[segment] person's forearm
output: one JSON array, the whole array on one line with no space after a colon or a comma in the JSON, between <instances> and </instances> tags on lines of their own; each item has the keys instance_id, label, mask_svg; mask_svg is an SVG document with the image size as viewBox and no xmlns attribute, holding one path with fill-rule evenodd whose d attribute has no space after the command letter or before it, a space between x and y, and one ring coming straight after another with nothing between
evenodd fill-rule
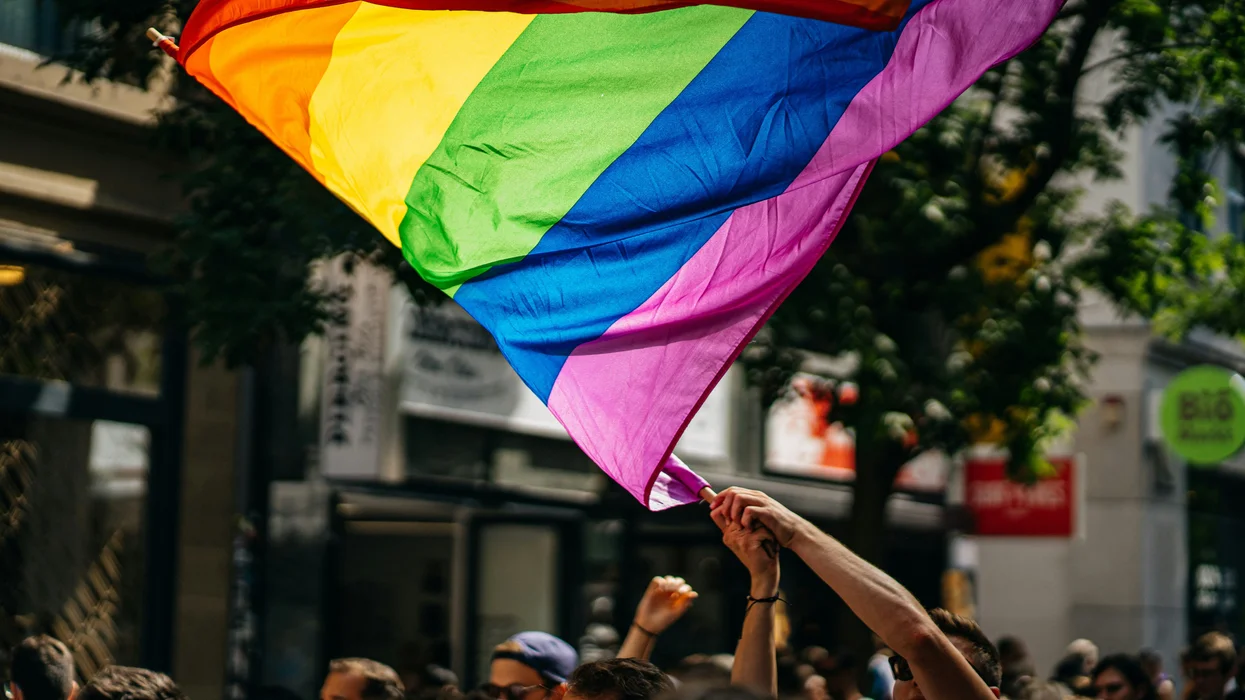
<instances>
[{"instance_id":1,"label":"person's forearm","mask_svg":"<svg viewBox=\"0 0 1245 700\"><path fill-rule=\"evenodd\" d=\"M773 697L777 696L777 681L776 656L774 640L775 609L774 602L750 604L751 608L746 615L732 670L732 684L745 687L764 696ZM753 599L766 599L777 595L778 583L776 575L753 577L750 594Z\"/></svg>"},{"instance_id":2,"label":"person's forearm","mask_svg":"<svg viewBox=\"0 0 1245 700\"><path fill-rule=\"evenodd\" d=\"M941 633L915 597L894 579L809 523L803 521L789 547L839 595L851 610L894 651L909 662L927 700L962 700L968 698L993 699L993 695L946 636Z\"/></svg>"},{"instance_id":3,"label":"person's forearm","mask_svg":"<svg viewBox=\"0 0 1245 700\"><path fill-rule=\"evenodd\" d=\"M656 635L640 629L633 623L617 654L618 658L632 658L644 661L649 661L656 642Z\"/></svg>"},{"instance_id":4,"label":"person's forearm","mask_svg":"<svg viewBox=\"0 0 1245 700\"><path fill-rule=\"evenodd\" d=\"M851 610L892 649L906 657L913 651L909 637L914 630L933 623L915 597L891 577L852 552L837 540L805 521L791 543L790 548L841 597Z\"/></svg>"}]
</instances>

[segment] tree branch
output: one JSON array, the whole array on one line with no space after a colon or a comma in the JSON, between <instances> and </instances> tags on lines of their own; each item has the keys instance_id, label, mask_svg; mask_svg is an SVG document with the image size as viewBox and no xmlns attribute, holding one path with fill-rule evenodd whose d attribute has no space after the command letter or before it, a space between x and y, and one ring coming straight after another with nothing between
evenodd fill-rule
<instances>
[{"instance_id":1,"label":"tree branch","mask_svg":"<svg viewBox=\"0 0 1245 700\"><path fill-rule=\"evenodd\" d=\"M1071 3L1066 3L1065 5L1057 15L1055 21L1081 16L1085 11L1087 3L1084 2L1073 6Z\"/></svg>"},{"instance_id":2,"label":"tree branch","mask_svg":"<svg viewBox=\"0 0 1245 700\"><path fill-rule=\"evenodd\" d=\"M1071 49L1059 67L1053 90L1055 97L1045 120L1052 137L1049 141L1049 155L1038 163L1036 172L1026 180L1022 190L1011 200L996 205L986 203L983 190L978 192L974 208L979 212L973 232L948 248L939 263L925 267L933 273L948 269L969 259L997 240L1002 233L1014 230L1023 216L1035 202L1070 156L1076 123L1076 94L1084 66L1097 35L1105 26L1116 3L1108 0L1087 3L1080 14L1081 20L1069 40Z\"/></svg>"},{"instance_id":3,"label":"tree branch","mask_svg":"<svg viewBox=\"0 0 1245 700\"><path fill-rule=\"evenodd\" d=\"M1184 43L1149 47L1116 55L1102 60L1090 65L1082 70L1081 75L1083 76L1113 62L1168 50L1194 48L1209 48L1210 44L1196 42L1194 43Z\"/></svg>"}]
</instances>

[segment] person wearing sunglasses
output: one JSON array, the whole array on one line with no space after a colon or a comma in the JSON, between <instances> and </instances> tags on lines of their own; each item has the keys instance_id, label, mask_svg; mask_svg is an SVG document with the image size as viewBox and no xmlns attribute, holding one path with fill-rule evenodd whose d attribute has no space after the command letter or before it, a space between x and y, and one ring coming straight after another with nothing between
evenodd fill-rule
<instances>
[{"instance_id":1,"label":"person wearing sunglasses","mask_svg":"<svg viewBox=\"0 0 1245 700\"><path fill-rule=\"evenodd\" d=\"M885 573L850 551L847 547L762 492L732 487L714 497L711 509L747 529L767 528L780 545L799 556L895 654L891 661L895 675L894 700L994 700L999 696L999 654L975 623L943 611L927 612L910 592Z\"/></svg>"},{"instance_id":2,"label":"person wearing sunglasses","mask_svg":"<svg viewBox=\"0 0 1245 700\"><path fill-rule=\"evenodd\" d=\"M566 692L567 680L578 665L578 654L568 643L546 632L529 631L514 635L496 648L492 656L489 681L479 688L484 695L494 700L561 700Z\"/></svg>"},{"instance_id":3,"label":"person wearing sunglasses","mask_svg":"<svg viewBox=\"0 0 1245 700\"><path fill-rule=\"evenodd\" d=\"M1114 654L1102 658L1091 672L1093 694L1100 700L1158 700L1152 681L1138 658L1125 654Z\"/></svg>"},{"instance_id":4,"label":"person wearing sunglasses","mask_svg":"<svg viewBox=\"0 0 1245 700\"><path fill-rule=\"evenodd\" d=\"M5 687L5 700L71 700L79 689L74 679L75 669L72 655L62 642L46 635L25 638L12 650L9 674L10 681Z\"/></svg>"}]
</instances>

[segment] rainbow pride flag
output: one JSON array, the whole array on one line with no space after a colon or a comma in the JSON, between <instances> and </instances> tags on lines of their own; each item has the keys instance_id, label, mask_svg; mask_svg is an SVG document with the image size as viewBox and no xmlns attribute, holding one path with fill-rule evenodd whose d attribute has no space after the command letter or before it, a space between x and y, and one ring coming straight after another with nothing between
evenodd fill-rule
<instances>
[{"instance_id":1,"label":"rainbow pride flag","mask_svg":"<svg viewBox=\"0 0 1245 700\"><path fill-rule=\"evenodd\" d=\"M185 26L177 59L194 76L232 106L395 244L423 277L449 294L491 332L507 359L586 453L640 501L655 510L695 501L706 483L671 453L687 423L738 353L832 242L876 159L933 117L992 66L1031 44L1050 23L1064 0L738 0L722 7L671 0L203 0Z\"/></svg>"}]
</instances>

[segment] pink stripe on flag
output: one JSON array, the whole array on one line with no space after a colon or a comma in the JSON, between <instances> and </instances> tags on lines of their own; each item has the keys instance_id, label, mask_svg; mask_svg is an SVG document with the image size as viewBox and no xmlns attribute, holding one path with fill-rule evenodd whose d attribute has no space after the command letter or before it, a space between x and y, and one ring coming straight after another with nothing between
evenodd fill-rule
<instances>
[{"instance_id":1,"label":"pink stripe on flag","mask_svg":"<svg viewBox=\"0 0 1245 700\"><path fill-rule=\"evenodd\" d=\"M856 96L810 163L782 195L737 209L707 243L651 299L613 324L599 339L579 346L564 364L546 403L581 448L608 474L653 511L693 502L706 484L670 452L692 416L717 381L775 307L803 279L834 239L874 161L942 110L993 65L1020 52L1040 36L1062 5L1062 0L938 0L920 11L907 25L886 68Z\"/></svg>"}]
</instances>

